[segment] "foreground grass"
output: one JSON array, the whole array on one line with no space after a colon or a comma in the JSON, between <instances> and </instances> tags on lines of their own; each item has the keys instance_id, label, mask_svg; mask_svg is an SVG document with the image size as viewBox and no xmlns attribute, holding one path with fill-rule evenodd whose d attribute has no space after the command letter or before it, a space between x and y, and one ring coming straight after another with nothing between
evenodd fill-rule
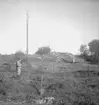
<instances>
[{"instance_id":1,"label":"foreground grass","mask_svg":"<svg viewBox=\"0 0 99 105\"><path fill-rule=\"evenodd\" d=\"M96 65L92 65L81 63L76 63L76 64L57 62L59 63L51 62L35 61L37 62L32 61L34 62L30 62L30 66L29 64L28 67L25 66L22 71L22 74L20 78L11 78L13 75L16 76L16 73L11 71L12 72L1 72L0 75L1 78L0 79L1 80L0 85L0 104L3 105L26 105L30 104L34 105L36 103L33 103L33 99L39 99L40 97L41 82L41 78L43 75L43 83L42 85L45 91L42 97L46 97L51 96L55 97L56 101L54 104L59 105L99 105L99 98L98 100L99 94L99 83L98 70L98 66ZM63 103L60 103L60 101L63 101ZM31 65L32 63L32 67Z\"/></svg>"}]
</instances>

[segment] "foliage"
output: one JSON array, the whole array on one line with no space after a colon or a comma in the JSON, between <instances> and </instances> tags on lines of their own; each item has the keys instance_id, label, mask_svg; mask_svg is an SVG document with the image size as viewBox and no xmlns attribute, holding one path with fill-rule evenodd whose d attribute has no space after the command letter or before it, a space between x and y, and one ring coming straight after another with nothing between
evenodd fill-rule
<instances>
[{"instance_id":1,"label":"foliage","mask_svg":"<svg viewBox=\"0 0 99 105\"><path fill-rule=\"evenodd\" d=\"M99 61L99 59L94 55L89 55L91 56L87 56L86 55L85 60L91 63L92 64L97 64Z\"/></svg>"},{"instance_id":2,"label":"foliage","mask_svg":"<svg viewBox=\"0 0 99 105\"><path fill-rule=\"evenodd\" d=\"M80 46L80 51L81 55L88 55L89 53L89 48L88 50L87 45L83 44Z\"/></svg>"},{"instance_id":3,"label":"foliage","mask_svg":"<svg viewBox=\"0 0 99 105\"><path fill-rule=\"evenodd\" d=\"M25 55L24 52L20 51L17 51L16 53L15 51L14 58L16 60L22 59L20 60L25 59Z\"/></svg>"},{"instance_id":4,"label":"foliage","mask_svg":"<svg viewBox=\"0 0 99 105\"><path fill-rule=\"evenodd\" d=\"M92 55L90 56L94 59L91 60L96 63L98 63L99 61L99 40L97 39L92 40L89 44L88 42L89 49Z\"/></svg>"},{"instance_id":5,"label":"foliage","mask_svg":"<svg viewBox=\"0 0 99 105\"><path fill-rule=\"evenodd\" d=\"M50 47L45 47L47 46L38 48L37 52L35 53L40 55L43 56L45 54L49 54L51 51Z\"/></svg>"},{"instance_id":6,"label":"foliage","mask_svg":"<svg viewBox=\"0 0 99 105\"><path fill-rule=\"evenodd\" d=\"M99 55L99 40L97 39L96 39L92 40L92 41L88 43L89 49L90 50L92 54L97 55Z\"/></svg>"},{"instance_id":7,"label":"foliage","mask_svg":"<svg viewBox=\"0 0 99 105\"><path fill-rule=\"evenodd\" d=\"M87 61L91 62L92 60L89 54L89 48L88 50L87 45L83 44L81 45L79 51L80 49L80 53L79 57L83 58L86 62Z\"/></svg>"},{"instance_id":8,"label":"foliage","mask_svg":"<svg viewBox=\"0 0 99 105\"><path fill-rule=\"evenodd\" d=\"M86 66L81 63L71 64L65 64L60 65L59 63L57 64L61 71L52 73L46 73L44 70L43 73L39 72L33 74L30 70L29 72L30 67L28 67L28 72L30 73L25 72L23 73L21 78L19 80L12 78L8 79L7 76L5 78L1 73L0 77L2 81L3 80L1 84L0 82L0 94L2 94L4 96L9 96L8 99L14 102L16 101L20 102L24 101L29 103L32 104L33 100L34 99L38 99L40 98L41 80L42 75L44 76L42 84L42 86L45 90L44 94L41 96L45 97L49 97L51 96L55 97L55 103L52 105L96 105L96 103L99 104L98 100L99 94L99 81L96 76L96 80L95 81L95 77L89 78L89 76L85 76L86 74L81 72L84 76L80 75L76 76L74 76L72 72L68 70L67 72L66 67L69 69L73 68L75 74L75 68L83 69L85 70L85 67ZM42 67L40 67L40 69L36 71L38 71L42 70ZM84 66L84 68L82 68L81 64L82 65ZM36 69L32 69L33 72ZM19 104L17 105L21 105L23 104ZM64 70L64 71L62 70L63 68ZM29 78L26 77L29 76ZM44 66L46 65L41 65ZM93 69L92 67L91 69ZM10 103L8 104L10 105ZM38 65L38 62L37 63ZM69 68L70 67L72 68ZM5 74L6 76L6 73ZM69 75L70 74L72 75ZM11 94L8 94L9 93ZM34 105L34 102L33 104Z\"/></svg>"},{"instance_id":9,"label":"foliage","mask_svg":"<svg viewBox=\"0 0 99 105\"><path fill-rule=\"evenodd\" d=\"M85 79L80 79L79 82L77 82L73 79L74 80L70 80L70 78L65 77L65 79L61 81L58 76L56 80L54 76L50 78L46 78L46 83L44 97L49 96L49 97L51 96L55 97L55 100L54 105L97 105L95 104L99 101L97 100L98 98L98 93L99 93L96 89L92 91L91 91L89 87L88 89L89 83L85 83L85 81L82 81L86 79L84 78ZM22 83L17 81L14 83L13 81L13 86L9 86L13 88L10 90L15 90L11 92L13 92L17 91L16 92L13 96L13 93L10 99L15 102L18 100L26 100L26 102L30 103L34 100L32 99L37 99L37 95L38 97L39 95L38 93L40 88L39 84L41 81L41 77L39 76L37 76L30 79L33 80L29 83ZM4 86L4 84L6 84L5 86L7 86L7 82L4 82L4 83L0 85ZM3 90L1 90L1 95L5 93L2 93L3 91ZM8 90L7 89L3 92L6 92L6 94ZM22 95L22 91L21 89L25 90L24 91ZM89 81L92 83L94 83L91 80ZM98 84L98 81L97 82ZM25 98L22 98L23 97Z\"/></svg>"},{"instance_id":10,"label":"foliage","mask_svg":"<svg viewBox=\"0 0 99 105\"><path fill-rule=\"evenodd\" d=\"M88 43L88 47L90 48L87 48L87 45L83 45L83 43L80 47L80 54L81 52L80 57L82 58L86 61L91 62L89 63L94 63L95 64L99 62L99 40L95 40L97 39L93 40L92 41Z\"/></svg>"}]
</instances>

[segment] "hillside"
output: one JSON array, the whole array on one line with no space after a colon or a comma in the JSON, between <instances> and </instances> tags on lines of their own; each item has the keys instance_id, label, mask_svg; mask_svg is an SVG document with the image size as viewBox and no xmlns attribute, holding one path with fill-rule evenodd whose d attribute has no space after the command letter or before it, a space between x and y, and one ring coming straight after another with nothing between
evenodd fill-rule
<instances>
[{"instance_id":1,"label":"hillside","mask_svg":"<svg viewBox=\"0 0 99 105\"><path fill-rule=\"evenodd\" d=\"M0 100L1 104L6 105L12 104L14 105L18 105L37 104L33 101L36 100L46 97L53 97L55 98L55 102L54 105L64 105L60 102L63 101L64 104L77 105L86 105L83 103L86 103L88 105L96 105L98 102L99 84L99 76L98 78L99 72L99 66L97 65L92 65L85 62L77 62L73 63L71 62L67 62L63 60L64 57L62 56L60 60L57 61L57 57L54 56L54 57L47 55L42 59L37 57L39 56L29 56L27 60L28 61L24 61L22 71L22 73L20 77L17 77L15 66L12 61L8 63L11 64L11 69L6 68L1 65L0 68L0 81L1 79L0 86ZM44 92L42 96L40 94L41 86L41 82L44 89ZM65 58L65 59L69 61L69 60ZM43 80L42 78L43 76ZM93 95L94 93L94 97Z\"/></svg>"}]
</instances>

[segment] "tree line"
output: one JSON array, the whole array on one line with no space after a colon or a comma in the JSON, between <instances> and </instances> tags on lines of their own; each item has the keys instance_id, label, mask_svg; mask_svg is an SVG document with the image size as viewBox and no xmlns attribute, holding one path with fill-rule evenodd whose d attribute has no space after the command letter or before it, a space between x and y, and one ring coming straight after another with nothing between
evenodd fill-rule
<instances>
[{"instance_id":1,"label":"tree line","mask_svg":"<svg viewBox=\"0 0 99 105\"><path fill-rule=\"evenodd\" d=\"M87 61L91 63L95 63L93 64L99 63L99 39L94 39L87 44L82 44L79 49L80 55L77 55L82 58L86 61ZM0 54L0 60L2 57L3 61L4 59L7 60L5 59L12 60L10 59L16 60L20 58L20 57L24 60L26 59L24 59L26 54L24 52L20 51L17 51L13 54L9 55L9 57L8 59L8 55L4 55ZM39 47L37 51L34 53L41 56L42 59L44 57L44 55L49 54L52 52L50 47L48 46L42 46L44 47Z\"/></svg>"},{"instance_id":2,"label":"tree line","mask_svg":"<svg viewBox=\"0 0 99 105\"><path fill-rule=\"evenodd\" d=\"M79 51L80 49L80 57L81 57L85 60L90 62L91 63L96 63L94 64L99 63L99 39L95 39L91 41L87 44L83 44L81 45Z\"/></svg>"}]
</instances>

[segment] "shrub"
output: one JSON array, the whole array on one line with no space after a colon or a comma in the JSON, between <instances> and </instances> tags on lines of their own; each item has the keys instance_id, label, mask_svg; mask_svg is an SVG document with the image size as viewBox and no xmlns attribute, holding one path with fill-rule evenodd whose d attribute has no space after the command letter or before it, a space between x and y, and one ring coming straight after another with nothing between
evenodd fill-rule
<instances>
[{"instance_id":1,"label":"shrub","mask_svg":"<svg viewBox=\"0 0 99 105\"><path fill-rule=\"evenodd\" d=\"M42 47L38 48L38 49L36 53L37 54L38 54L42 56L45 54L49 54L51 51L50 47Z\"/></svg>"},{"instance_id":2,"label":"shrub","mask_svg":"<svg viewBox=\"0 0 99 105\"><path fill-rule=\"evenodd\" d=\"M16 53L15 51L14 58L16 60L22 59L20 60L25 59L25 55L24 52L20 51L17 51Z\"/></svg>"}]
</instances>

